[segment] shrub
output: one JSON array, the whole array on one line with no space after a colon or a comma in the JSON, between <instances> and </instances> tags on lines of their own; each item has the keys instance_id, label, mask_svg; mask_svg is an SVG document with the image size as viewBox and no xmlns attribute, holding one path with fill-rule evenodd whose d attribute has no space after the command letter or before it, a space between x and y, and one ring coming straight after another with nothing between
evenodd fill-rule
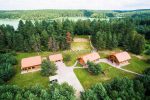
<instances>
[{"instance_id":1,"label":"shrub","mask_svg":"<svg viewBox=\"0 0 150 100\"><path fill-rule=\"evenodd\" d=\"M7 81L12 78L12 76L16 75L15 74L15 71L12 65L8 63L4 63L6 64L1 64L0 67L0 78L5 81Z\"/></svg>"},{"instance_id":2,"label":"shrub","mask_svg":"<svg viewBox=\"0 0 150 100\"><path fill-rule=\"evenodd\" d=\"M17 64L17 60L16 60L15 56L10 53L6 53L4 54L0 54L0 79L4 82L6 82L12 78L15 74L15 69L13 65Z\"/></svg>"},{"instance_id":3,"label":"shrub","mask_svg":"<svg viewBox=\"0 0 150 100\"><path fill-rule=\"evenodd\" d=\"M54 75L57 69L57 68L54 63L49 61L50 60L45 60L42 62L41 69L41 75L44 76Z\"/></svg>"},{"instance_id":4,"label":"shrub","mask_svg":"<svg viewBox=\"0 0 150 100\"><path fill-rule=\"evenodd\" d=\"M99 64L95 64L91 62L88 61L87 63L88 67L88 71L95 75L97 75L102 72L101 70L101 66Z\"/></svg>"},{"instance_id":5,"label":"shrub","mask_svg":"<svg viewBox=\"0 0 150 100\"><path fill-rule=\"evenodd\" d=\"M70 54L66 54L64 57L64 61L70 61L71 57L71 55Z\"/></svg>"},{"instance_id":6,"label":"shrub","mask_svg":"<svg viewBox=\"0 0 150 100\"><path fill-rule=\"evenodd\" d=\"M145 53L146 55L150 55L150 48L146 50Z\"/></svg>"},{"instance_id":7,"label":"shrub","mask_svg":"<svg viewBox=\"0 0 150 100\"><path fill-rule=\"evenodd\" d=\"M146 62L150 64L150 59L149 57L146 61Z\"/></svg>"}]
</instances>

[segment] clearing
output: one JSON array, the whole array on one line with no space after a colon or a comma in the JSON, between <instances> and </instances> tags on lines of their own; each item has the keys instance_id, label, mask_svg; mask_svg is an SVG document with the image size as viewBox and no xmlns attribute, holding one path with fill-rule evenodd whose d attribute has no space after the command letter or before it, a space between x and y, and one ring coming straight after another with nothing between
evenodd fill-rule
<instances>
[{"instance_id":1,"label":"clearing","mask_svg":"<svg viewBox=\"0 0 150 100\"><path fill-rule=\"evenodd\" d=\"M89 38L88 36L75 36L72 43L71 44L71 50L76 51L87 50L91 50L91 48Z\"/></svg>"}]
</instances>

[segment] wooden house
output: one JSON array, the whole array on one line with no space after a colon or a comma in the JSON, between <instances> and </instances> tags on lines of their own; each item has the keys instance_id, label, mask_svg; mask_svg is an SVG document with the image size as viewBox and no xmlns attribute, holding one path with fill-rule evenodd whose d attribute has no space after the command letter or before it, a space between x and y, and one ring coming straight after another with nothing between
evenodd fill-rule
<instances>
[{"instance_id":1,"label":"wooden house","mask_svg":"<svg viewBox=\"0 0 150 100\"><path fill-rule=\"evenodd\" d=\"M115 63L119 65L120 64L128 63L128 62L131 58L131 57L128 52L124 52L126 51L122 52L116 53L111 54L108 58L112 63Z\"/></svg>"},{"instance_id":2,"label":"wooden house","mask_svg":"<svg viewBox=\"0 0 150 100\"><path fill-rule=\"evenodd\" d=\"M22 71L26 71L34 69L36 69L40 68L40 66L42 62L41 56L36 56L32 57L24 58L21 60L21 69Z\"/></svg>"},{"instance_id":3,"label":"wooden house","mask_svg":"<svg viewBox=\"0 0 150 100\"><path fill-rule=\"evenodd\" d=\"M63 61L63 57L62 54L53 54L55 55L50 55L49 58L49 60L54 62Z\"/></svg>"},{"instance_id":4,"label":"wooden house","mask_svg":"<svg viewBox=\"0 0 150 100\"><path fill-rule=\"evenodd\" d=\"M93 62L98 61L100 58L99 54L96 52L95 52L81 56L78 58L78 62L82 65L86 65L88 61Z\"/></svg>"}]
</instances>

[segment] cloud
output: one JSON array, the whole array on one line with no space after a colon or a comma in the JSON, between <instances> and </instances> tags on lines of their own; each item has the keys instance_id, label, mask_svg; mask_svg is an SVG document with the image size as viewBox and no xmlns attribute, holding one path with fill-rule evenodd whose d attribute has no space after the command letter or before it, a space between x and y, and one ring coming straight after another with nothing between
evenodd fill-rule
<instances>
[{"instance_id":1,"label":"cloud","mask_svg":"<svg viewBox=\"0 0 150 100\"><path fill-rule=\"evenodd\" d=\"M150 7L150 3L149 0L6 0L0 0L0 10L18 10L27 9L25 10L32 9L88 9L105 10L112 10L117 9L121 10L136 9L148 9Z\"/></svg>"}]
</instances>

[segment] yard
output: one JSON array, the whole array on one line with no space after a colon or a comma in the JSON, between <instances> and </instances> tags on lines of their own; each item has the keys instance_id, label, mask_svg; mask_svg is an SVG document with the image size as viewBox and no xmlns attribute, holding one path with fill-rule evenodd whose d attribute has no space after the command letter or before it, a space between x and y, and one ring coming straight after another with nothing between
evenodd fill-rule
<instances>
[{"instance_id":1,"label":"yard","mask_svg":"<svg viewBox=\"0 0 150 100\"><path fill-rule=\"evenodd\" d=\"M124 77L133 78L136 76L130 73L125 72L123 71L110 66L110 65L104 63L100 63L101 66L103 71L105 72L105 76L104 74L100 74L97 76L91 74L86 70L88 69L84 69L78 68L80 69L74 69L74 71L79 80L84 88L84 89L88 89L89 88L93 85L98 82L107 82L116 77Z\"/></svg>"},{"instance_id":2,"label":"yard","mask_svg":"<svg viewBox=\"0 0 150 100\"><path fill-rule=\"evenodd\" d=\"M48 77L42 77L40 74L40 72L35 72L31 73L21 74L20 65L21 59L27 57L33 56L37 56L38 54L36 53L18 53L17 55L18 65L16 65L16 75L7 83L10 84L17 85L21 87L27 87L32 86L36 84L38 84L44 87L48 87L48 83L49 81ZM52 53L50 52L42 52L38 53L42 56L47 56Z\"/></svg>"},{"instance_id":3,"label":"yard","mask_svg":"<svg viewBox=\"0 0 150 100\"><path fill-rule=\"evenodd\" d=\"M133 71L139 73L143 73L145 69L146 70L148 68L150 68L150 64L146 63L145 61L134 56L132 56L132 58L129 62L131 63L129 65L122 67L125 69Z\"/></svg>"}]
</instances>

